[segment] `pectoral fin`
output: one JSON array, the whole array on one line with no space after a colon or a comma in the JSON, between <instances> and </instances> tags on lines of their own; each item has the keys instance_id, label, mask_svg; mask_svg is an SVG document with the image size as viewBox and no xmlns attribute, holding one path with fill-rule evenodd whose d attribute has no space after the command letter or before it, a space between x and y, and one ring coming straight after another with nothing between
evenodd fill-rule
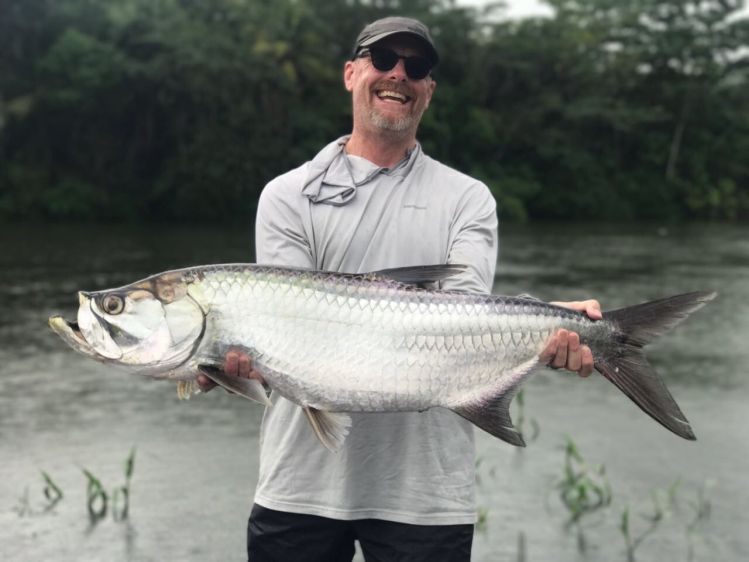
<instances>
[{"instance_id":1,"label":"pectoral fin","mask_svg":"<svg viewBox=\"0 0 749 562\"><path fill-rule=\"evenodd\" d=\"M230 391L251 400L258 402L267 406L272 406L272 403L268 397L263 386L258 380L243 378L232 375L228 375L221 370L213 366L205 365L199 367L200 372L205 375L217 384Z\"/></svg>"},{"instance_id":2,"label":"pectoral fin","mask_svg":"<svg viewBox=\"0 0 749 562\"><path fill-rule=\"evenodd\" d=\"M337 452L343 444L351 426L351 419L349 415L342 413L336 413L319 410L310 406L304 406L303 410L306 415L315 434L323 445L329 450L333 452Z\"/></svg>"},{"instance_id":3,"label":"pectoral fin","mask_svg":"<svg viewBox=\"0 0 749 562\"><path fill-rule=\"evenodd\" d=\"M177 395L180 400L189 400L191 396L196 393L200 390L198 385L195 380L184 381L186 380L181 380L177 382Z\"/></svg>"}]
</instances>

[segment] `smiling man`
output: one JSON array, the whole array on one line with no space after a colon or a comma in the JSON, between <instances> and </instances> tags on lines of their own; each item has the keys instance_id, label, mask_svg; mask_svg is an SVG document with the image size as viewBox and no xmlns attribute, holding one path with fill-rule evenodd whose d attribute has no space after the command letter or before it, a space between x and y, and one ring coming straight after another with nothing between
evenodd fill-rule
<instances>
[{"instance_id":1,"label":"smiling man","mask_svg":"<svg viewBox=\"0 0 749 562\"><path fill-rule=\"evenodd\" d=\"M351 59L344 64L343 80L353 102L353 132L327 145L314 159L268 183L259 202L256 224L257 262L343 272L365 272L401 266L452 263L468 265L466 272L442 282L442 288L490 293L497 259L498 236L495 201L485 184L425 156L416 138L417 127L437 87L430 72L440 59L426 26L413 19L392 16L367 25L356 40ZM276 395L273 407L266 409L261 431L259 480L248 528L248 553L251 561L351 561L357 539L367 560L469 561L476 511L474 496L474 441L472 424L449 411L438 408L419 413L353 414L350 432L342 449L335 455L319 444L300 407ZM545 351L550 364L586 375L592 371L591 350L580 345L577 335L560 332ZM247 354L228 353L225 372L244 377L258 377ZM596 301L570 304L600 318ZM356 365L351 365L351 377L356 376Z\"/></svg>"},{"instance_id":2,"label":"smiling man","mask_svg":"<svg viewBox=\"0 0 749 562\"><path fill-rule=\"evenodd\" d=\"M347 151L355 155L359 146L365 146L368 140L385 136L397 142L388 144L393 148L398 147L405 141L408 148L413 148L417 127L432 97L436 84L429 74L433 65L437 62L437 53L432 49L425 52L424 45L411 35L395 34L378 40L379 34L366 34L357 44L363 45L356 51L354 60L346 63L344 73L345 87L352 93L354 122L352 135L348 142ZM398 160L403 159L403 151L393 153Z\"/></svg>"}]
</instances>

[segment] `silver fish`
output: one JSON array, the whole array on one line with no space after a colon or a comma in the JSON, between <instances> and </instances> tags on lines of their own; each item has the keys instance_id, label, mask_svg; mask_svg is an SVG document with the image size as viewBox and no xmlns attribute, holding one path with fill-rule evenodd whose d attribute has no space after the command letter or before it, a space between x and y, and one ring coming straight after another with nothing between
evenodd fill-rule
<instances>
[{"instance_id":1,"label":"silver fish","mask_svg":"<svg viewBox=\"0 0 749 562\"><path fill-rule=\"evenodd\" d=\"M642 347L715 297L715 293L698 291L604 313L603 321L592 321L585 314L533 299L425 289L424 285L462 272L466 266L443 265L400 268L365 274L346 274L246 264L230 264L187 268L158 274L121 288L79 293L78 322L68 322L58 315L49 318L50 327L75 350L96 360L126 367L152 377L177 381L181 397L197 390L195 380L201 372L220 385L250 399L271 405L265 390L259 381L224 375L221 366L226 352L234 348L249 353L268 386L303 408L318 438L328 449L337 450L344 441L351 423L347 412L421 411L438 406L452 410L491 434L514 445L524 446L523 438L510 421L509 405L523 382L541 365L539 357L553 334L562 328L576 332L593 353L595 368L660 424L685 439L696 439L688 421L643 354Z\"/></svg>"}]
</instances>

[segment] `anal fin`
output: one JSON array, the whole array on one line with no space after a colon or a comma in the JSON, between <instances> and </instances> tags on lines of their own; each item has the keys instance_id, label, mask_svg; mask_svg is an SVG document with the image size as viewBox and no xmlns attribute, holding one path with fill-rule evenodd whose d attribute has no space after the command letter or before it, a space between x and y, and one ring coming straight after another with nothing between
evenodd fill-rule
<instances>
[{"instance_id":1,"label":"anal fin","mask_svg":"<svg viewBox=\"0 0 749 562\"><path fill-rule=\"evenodd\" d=\"M218 368L208 365L201 365L199 368L200 372L217 384L230 391L251 400L258 402L267 406L272 406L272 403L268 397L263 386L258 380L244 378L233 375L228 375Z\"/></svg>"},{"instance_id":2,"label":"anal fin","mask_svg":"<svg viewBox=\"0 0 749 562\"><path fill-rule=\"evenodd\" d=\"M513 397L506 395L496 401L484 405L478 404L472 404L451 409L456 413L463 417L485 431L515 446L525 447L525 442L522 435L514 426L509 414L509 407Z\"/></svg>"},{"instance_id":3,"label":"anal fin","mask_svg":"<svg viewBox=\"0 0 749 562\"><path fill-rule=\"evenodd\" d=\"M310 406L303 406L303 410L315 434L323 445L329 450L333 452L337 452L343 444L351 426L351 420L350 416L344 413L337 413L320 410Z\"/></svg>"},{"instance_id":4,"label":"anal fin","mask_svg":"<svg viewBox=\"0 0 749 562\"><path fill-rule=\"evenodd\" d=\"M484 399L467 402L451 407L450 409L485 431L513 445L522 447L526 445L523 436L514 426L509 413L510 404L523 382L538 364L538 357L535 356L516 367L512 374L505 378L511 383L493 395L488 395Z\"/></svg>"}]
</instances>

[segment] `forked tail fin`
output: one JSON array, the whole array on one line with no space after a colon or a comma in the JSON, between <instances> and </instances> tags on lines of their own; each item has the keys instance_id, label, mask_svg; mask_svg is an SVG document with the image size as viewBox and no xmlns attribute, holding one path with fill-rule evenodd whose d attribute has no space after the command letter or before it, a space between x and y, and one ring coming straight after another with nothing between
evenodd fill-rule
<instances>
[{"instance_id":1,"label":"forked tail fin","mask_svg":"<svg viewBox=\"0 0 749 562\"><path fill-rule=\"evenodd\" d=\"M694 292L653 301L604 313L604 318L618 328L609 345L593 350L595 368L654 419L679 436L692 441L696 438L687 420L660 377L648 362L642 349L646 344L675 326L715 297L716 292Z\"/></svg>"}]
</instances>

